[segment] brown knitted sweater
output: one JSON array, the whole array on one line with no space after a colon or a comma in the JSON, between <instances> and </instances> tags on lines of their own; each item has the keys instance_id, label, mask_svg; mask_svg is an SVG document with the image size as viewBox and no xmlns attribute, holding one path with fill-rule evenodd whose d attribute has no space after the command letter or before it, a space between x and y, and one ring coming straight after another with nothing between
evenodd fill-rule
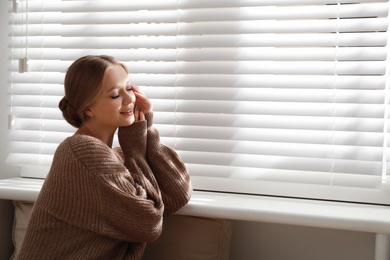
<instances>
[{"instance_id":1,"label":"brown knitted sweater","mask_svg":"<svg viewBox=\"0 0 390 260\"><path fill-rule=\"evenodd\" d=\"M152 125L152 113L147 113L145 121L137 122L130 126L119 128L118 135L120 147L112 149L98 139L84 135L75 135L64 140L59 146L55 154L52 165L32 212L20 254L19 259L141 259L147 242L157 239L161 233L163 218L177 211L189 201L191 190L189 175L183 163L174 150L162 144L158 132Z\"/></svg>"}]
</instances>

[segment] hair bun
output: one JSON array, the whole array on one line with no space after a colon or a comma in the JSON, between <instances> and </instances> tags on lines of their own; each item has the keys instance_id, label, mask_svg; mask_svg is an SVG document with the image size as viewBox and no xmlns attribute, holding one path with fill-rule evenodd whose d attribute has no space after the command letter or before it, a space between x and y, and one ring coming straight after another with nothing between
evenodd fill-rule
<instances>
[{"instance_id":1,"label":"hair bun","mask_svg":"<svg viewBox=\"0 0 390 260\"><path fill-rule=\"evenodd\" d=\"M81 127L82 121L65 95L60 101L58 106L61 111L64 118L68 123L77 128Z\"/></svg>"},{"instance_id":2,"label":"hair bun","mask_svg":"<svg viewBox=\"0 0 390 260\"><path fill-rule=\"evenodd\" d=\"M67 107L68 107L69 101L65 95L60 101L59 103L59 107L61 111L66 111Z\"/></svg>"}]
</instances>

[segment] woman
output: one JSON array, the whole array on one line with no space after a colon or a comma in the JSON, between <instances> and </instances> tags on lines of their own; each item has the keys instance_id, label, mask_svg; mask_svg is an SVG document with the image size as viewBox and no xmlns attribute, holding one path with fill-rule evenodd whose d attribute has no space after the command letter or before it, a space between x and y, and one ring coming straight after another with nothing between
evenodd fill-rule
<instances>
[{"instance_id":1,"label":"woman","mask_svg":"<svg viewBox=\"0 0 390 260\"><path fill-rule=\"evenodd\" d=\"M191 190L189 175L182 161L174 151L161 143L158 132L153 126L152 104L140 90L129 82L128 73L124 65L108 56L85 56L75 61L69 68L65 77L65 95L59 105L65 120L78 129L75 134L62 142L55 153L52 165L33 210L25 236L19 259L141 259L147 242L157 239L161 233L163 219L177 211L189 201ZM119 147L112 148L114 134L118 128Z\"/></svg>"}]
</instances>

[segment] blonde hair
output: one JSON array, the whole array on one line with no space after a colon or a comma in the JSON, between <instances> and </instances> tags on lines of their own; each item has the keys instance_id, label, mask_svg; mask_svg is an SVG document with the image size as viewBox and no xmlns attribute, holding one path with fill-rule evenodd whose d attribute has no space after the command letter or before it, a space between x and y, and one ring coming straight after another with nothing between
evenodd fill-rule
<instances>
[{"instance_id":1,"label":"blonde hair","mask_svg":"<svg viewBox=\"0 0 390 260\"><path fill-rule=\"evenodd\" d=\"M79 58L70 65L65 76L64 85L65 95L59 103L59 107L62 112L64 118L68 123L77 128L79 128L88 118L88 117L85 111L95 103L99 96L102 85L104 74L107 68L111 65L121 65L127 72L127 68L113 57L105 55L99 55L97 56L90 55Z\"/></svg>"}]
</instances>

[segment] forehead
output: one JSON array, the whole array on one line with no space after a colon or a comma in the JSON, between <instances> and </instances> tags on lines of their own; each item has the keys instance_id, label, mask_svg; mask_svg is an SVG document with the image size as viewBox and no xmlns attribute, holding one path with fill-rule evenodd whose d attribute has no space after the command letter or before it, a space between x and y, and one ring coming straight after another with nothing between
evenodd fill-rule
<instances>
[{"instance_id":1,"label":"forehead","mask_svg":"<svg viewBox=\"0 0 390 260\"><path fill-rule=\"evenodd\" d=\"M128 83L129 78L127 73L125 69L119 64L114 64L116 65L110 65L105 71L102 84L102 89L107 91L111 89L112 88L121 87L126 84Z\"/></svg>"}]
</instances>

